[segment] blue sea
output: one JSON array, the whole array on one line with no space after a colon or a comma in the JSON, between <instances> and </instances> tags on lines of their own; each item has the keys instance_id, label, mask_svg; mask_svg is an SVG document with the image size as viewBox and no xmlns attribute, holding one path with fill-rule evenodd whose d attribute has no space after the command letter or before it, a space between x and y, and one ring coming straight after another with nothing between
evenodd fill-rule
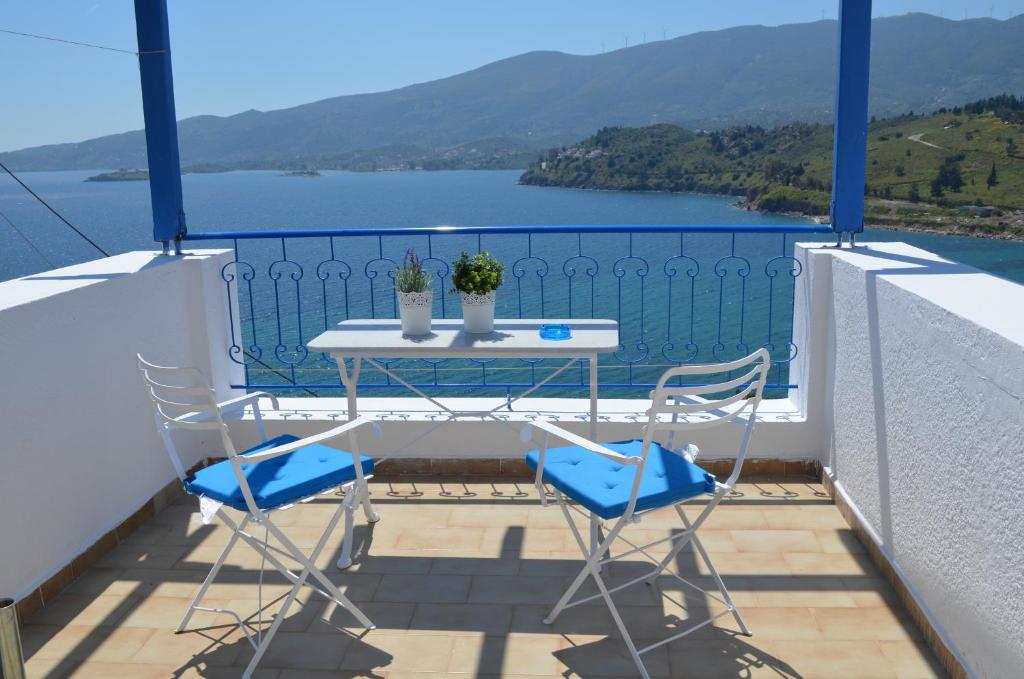
<instances>
[{"instance_id":1,"label":"blue sea","mask_svg":"<svg viewBox=\"0 0 1024 679\"><path fill-rule=\"evenodd\" d=\"M728 359L767 345L777 362L770 382L788 384L788 363L799 351L790 338L794 276L800 273L791 257L793 242L808 237L716 234L553 234L493 236L375 237L238 241L238 263L225 268L224 279L234 278L241 334L226 351L246 366L251 385L303 385L298 393L330 393L338 384L336 369L327 357L307 354L303 344L328 326L346 318L393 316L396 311L391 274L407 248L414 248L435 275L435 317L460 315L458 297L449 292L448 264L463 250L488 249L506 264L505 284L499 292L499 317L599 317L620 320L622 349L601 362L601 382L622 395L641 395L667 366L685 362ZM804 224L803 219L741 210L733 198L696 195L583 191L519 186L517 171L376 172L372 173L325 172L319 177L287 177L275 172L252 171L183 176L185 208L190 232L233 230L394 227L452 225L667 224ZM83 182L96 171L23 173L22 180L110 253L153 248L148 182ZM6 176L0 178L0 281L91 259L99 255ZM486 385L490 394L533 382L548 366L521 362L405 361L392 366L406 379L444 393L466 393L466 385ZM901 240L1024 284L1024 244L969 238L873 230L861 240ZM584 377L582 370L564 374L549 395L579 393ZM189 247L233 247L233 243L201 242ZM35 243L38 254L16 233L12 223ZM386 389L388 381L377 374L366 379Z\"/></svg>"}]
</instances>

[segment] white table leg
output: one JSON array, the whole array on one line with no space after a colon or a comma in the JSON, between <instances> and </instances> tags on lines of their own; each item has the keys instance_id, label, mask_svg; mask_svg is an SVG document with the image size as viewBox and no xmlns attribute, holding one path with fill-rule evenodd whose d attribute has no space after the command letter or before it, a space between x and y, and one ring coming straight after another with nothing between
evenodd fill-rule
<instances>
[{"instance_id":1,"label":"white table leg","mask_svg":"<svg viewBox=\"0 0 1024 679\"><path fill-rule=\"evenodd\" d=\"M344 357L336 356L341 380L346 389L347 405L347 414L349 421L355 420L358 415L357 408L357 388L361 367L361 358L356 357L352 359L353 365L351 373L347 370Z\"/></svg>"},{"instance_id":2,"label":"white table leg","mask_svg":"<svg viewBox=\"0 0 1024 679\"><path fill-rule=\"evenodd\" d=\"M590 439L596 442L598 383L598 358L596 354L589 357L589 376L590 398Z\"/></svg>"}]
</instances>

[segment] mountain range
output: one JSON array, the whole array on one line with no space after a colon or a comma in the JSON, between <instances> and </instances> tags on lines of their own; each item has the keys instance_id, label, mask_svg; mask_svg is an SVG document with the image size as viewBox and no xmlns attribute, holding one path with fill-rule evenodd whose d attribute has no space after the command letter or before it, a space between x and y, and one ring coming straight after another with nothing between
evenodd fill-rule
<instances>
[{"instance_id":1,"label":"mountain range","mask_svg":"<svg viewBox=\"0 0 1024 679\"><path fill-rule=\"evenodd\" d=\"M384 92L336 97L276 111L249 111L226 117L204 115L181 120L178 125L182 164L185 169L288 168L355 169L469 167L523 167L543 149L574 142L605 126L638 126L666 122L694 129L718 129L740 124L773 125L793 121L828 121L832 116L837 32L834 20L772 27L746 26L693 34L586 57L551 51L529 52L446 78ZM879 117L950 106L1004 92L1024 93L1024 14L1008 20L980 19L953 21L921 13L873 20L871 112ZM144 134L138 130L75 143L48 145L0 154L0 160L13 169L27 170L145 168Z\"/></svg>"}]
</instances>

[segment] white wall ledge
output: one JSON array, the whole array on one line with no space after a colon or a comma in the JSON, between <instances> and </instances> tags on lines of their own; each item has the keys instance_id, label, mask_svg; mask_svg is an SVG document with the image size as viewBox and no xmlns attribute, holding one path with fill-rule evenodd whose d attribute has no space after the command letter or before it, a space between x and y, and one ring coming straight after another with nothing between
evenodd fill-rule
<instances>
[{"instance_id":1,"label":"white wall ledge","mask_svg":"<svg viewBox=\"0 0 1024 679\"><path fill-rule=\"evenodd\" d=\"M365 452L392 457L503 458L520 457L534 446L523 443L518 436L524 424L537 419L555 420L580 435L589 435L589 399L527 398L514 402L512 411L506 410L504 398L440 398L440 402L456 411L469 413L452 422L449 415L425 399L413 397L359 398L359 414L381 422L384 437L378 441L364 435L359 441ZM808 424L793 401L786 399L763 400L757 415L758 425L749 455L751 459L821 459L822 450L816 428ZM268 431L276 434L287 433L305 435L321 431L347 418L344 398L281 398L279 411L264 410ZM650 402L642 399L599 399L598 440L610 441L639 438ZM702 432L693 439L707 459L735 458L746 419L739 418L735 423ZM232 435L239 435L235 445L254 446L259 436L250 410L244 416L231 424ZM494 414L499 421L473 412L501 406ZM269 408L269 401L263 400L260 407Z\"/></svg>"}]
</instances>

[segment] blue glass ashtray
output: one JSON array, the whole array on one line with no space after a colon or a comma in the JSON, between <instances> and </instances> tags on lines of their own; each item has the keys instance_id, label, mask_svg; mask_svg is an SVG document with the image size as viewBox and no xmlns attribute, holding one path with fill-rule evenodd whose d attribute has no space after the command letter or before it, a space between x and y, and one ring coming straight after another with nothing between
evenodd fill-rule
<instances>
[{"instance_id":1,"label":"blue glass ashtray","mask_svg":"<svg viewBox=\"0 0 1024 679\"><path fill-rule=\"evenodd\" d=\"M541 339L557 341L567 340L572 337L570 326L565 324L543 324L540 328L539 332Z\"/></svg>"}]
</instances>

